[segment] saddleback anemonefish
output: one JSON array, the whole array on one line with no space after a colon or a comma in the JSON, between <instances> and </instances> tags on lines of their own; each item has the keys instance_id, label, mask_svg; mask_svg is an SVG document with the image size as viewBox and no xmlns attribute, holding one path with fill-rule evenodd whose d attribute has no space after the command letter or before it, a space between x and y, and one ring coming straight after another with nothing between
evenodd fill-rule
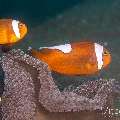
<instances>
[{"instance_id":1,"label":"saddleback anemonefish","mask_svg":"<svg viewBox=\"0 0 120 120\"><path fill-rule=\"evenodd\" d=\"M27 33L27 29L26 25L20 22L20 21L9 19L0 19L0 45L7 45L5 44L10 45L17 42L23 38L26 34Z\"/></svg>"},{"instance_id":2,"label":"saddleback anemonefish","mask_svg":"<svg viewBox=\"0 0 120 120\"><path fill-rule=\"evenodd\" d=\"M68 44L56 46L50 47L42 47L38 50L32 49L30 50L30 54L38 59L43 61L48 64L50 69L56 72L67 75L92 75L98 73L98 71L108 66L108 65L111 61L111 56L107 49L106 49L102 46L96 43L90 42L76 42L74 43Z\"/></svg>"}]
</instances>

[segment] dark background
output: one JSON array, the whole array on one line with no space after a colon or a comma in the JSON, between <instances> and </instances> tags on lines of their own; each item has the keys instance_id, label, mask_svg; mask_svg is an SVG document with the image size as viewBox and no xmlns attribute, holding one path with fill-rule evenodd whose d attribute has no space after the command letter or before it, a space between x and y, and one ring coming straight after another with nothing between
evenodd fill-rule
<instances>
[{"instance_id":1,"label":"dark background","mask_svg":"<svg viewBox=\"0 0 120 120\"><path fill-rule=\"evenodd\" d=\"M28 23L30 23L31 26L37 25L38 22L40 24L42 22L43 22L48 19L57 15L57 14L62 12L72 7L77 4L81 3L82 4L84 0L68 0L70 1L66 0L0 0L0 18L11 18L20 20L24 21Z\"/></svg>"}]
</instances>

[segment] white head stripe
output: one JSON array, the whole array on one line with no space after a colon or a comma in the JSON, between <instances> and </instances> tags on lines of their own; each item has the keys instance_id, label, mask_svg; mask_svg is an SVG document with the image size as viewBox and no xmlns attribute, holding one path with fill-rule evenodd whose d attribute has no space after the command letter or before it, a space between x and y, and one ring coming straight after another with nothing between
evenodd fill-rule
<instances>
[{"instance_id":1,"label":"white head stripe","mask_svg":"<svg viewBox=\"0 0 120 120\"><path fill-rule=\"evenodd\" d=\"M98 64L97 62L98 69L101 69L103 65L103 61L102 57L103 53L103 46L100 45L96 43L94 43L96 56L97 60Z\"/></svg>"},{"instance_id":2,"label":"white head stripe","mask_svg":"<svg viewBox=\"0 0 120 120\"><path fill-rule=\"evenodd\" d=\"M13 20L12 21L12 27L15 34L18 38L20 38L20 34L18 25L19 23L19 21Z\"/></svg>"},{"instance_id":3,"label":"white head stripe","mask_svg":"<svg viewBox=\"0 0 120 120\"><path fill-rule=\"evenodd\" d=\"M45 48L52 49L58 49L65 53L69 53L72 49L70 44L64 44L66 45L62 45L50 47L40 47L39 49Z\"/></svg>"}]
</instances>

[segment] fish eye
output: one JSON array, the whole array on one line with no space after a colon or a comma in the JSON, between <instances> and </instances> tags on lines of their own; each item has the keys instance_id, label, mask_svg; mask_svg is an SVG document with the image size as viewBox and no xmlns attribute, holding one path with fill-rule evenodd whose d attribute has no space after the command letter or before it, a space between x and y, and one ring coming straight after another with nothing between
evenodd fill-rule
<instances>
[{"instance_id":1,"label":"fish eye","mask_svg":"<svg viewBox=\"0 0 120 120\"><path fill-rule=\"evenodd\" d=\"M20 22L19 27L23 27L23 23L22 25Z\"/></svg>"},{"instance_id":2,"label":"fish eye","mask_svg":"<svg viewBox=\"0 0 120 120\"><path fill-rule=\"evenodd\" d=\"M108 55L109 53L106 49L104 52L104 55Z\"/></svg>"}]
</instances>

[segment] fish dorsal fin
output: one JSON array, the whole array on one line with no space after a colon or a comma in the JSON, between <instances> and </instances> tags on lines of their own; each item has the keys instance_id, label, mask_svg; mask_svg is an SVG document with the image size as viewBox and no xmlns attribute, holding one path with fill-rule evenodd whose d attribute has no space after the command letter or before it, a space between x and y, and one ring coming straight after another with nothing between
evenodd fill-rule
<instances>
[{"instance_id":1,"label":"fish dorsal fin","mask_svg":"<svg viewBox=\"0 0 120 120\"><path fill-rule=\"evenodd\" d=\"M40 47L39 49L47 48L50 49L56 49L61 51L65 53L67 53L71 52L72 49L71 44L66 44L57 46L49 47Z\"/></svg>"}]
</instances>

